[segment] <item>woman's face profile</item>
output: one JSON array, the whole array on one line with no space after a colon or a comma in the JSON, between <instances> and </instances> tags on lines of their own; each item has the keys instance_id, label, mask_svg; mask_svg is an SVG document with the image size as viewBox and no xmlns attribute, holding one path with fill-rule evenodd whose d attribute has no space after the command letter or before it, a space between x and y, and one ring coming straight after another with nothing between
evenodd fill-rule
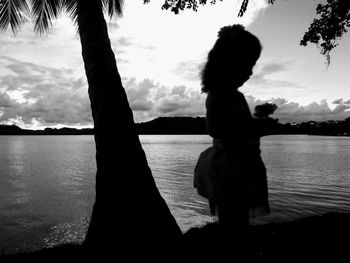
<instances>
[{"instance_id":1,"label":"woman's face profile","mask_svg":"<svg viewBox=\"0 0 350 263\"><path fill-rule=\"evenodd\" d=\"M252 60L250 61L246 60L241 63L240 62L234 70L233 68L232 77L233 85L237 88L241 86L247 81L248 81L250 77L253 73L253 68L255 65L257 60Z\"/></svg>"}]
</instances>

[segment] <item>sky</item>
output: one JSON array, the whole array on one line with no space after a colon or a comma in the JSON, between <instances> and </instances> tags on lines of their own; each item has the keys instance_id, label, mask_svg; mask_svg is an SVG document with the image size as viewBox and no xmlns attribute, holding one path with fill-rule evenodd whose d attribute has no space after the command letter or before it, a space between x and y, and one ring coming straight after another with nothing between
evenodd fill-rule
<instances>
[{"instance_id":1,"label":"sky","mask_svg":"<svg viewBox=\"0 0 350 263\"><path fill-rule=\"evenodd\" d=\"M284 123L289 122L343 120L350 116L350 73L350 38L348 33L339 41L339 45L331 54L331 64L327 67L325 57L320 54L320 50L314 45L300 46L299 42L315 16L315 8L319 0L277 0L274 5L269 5L263 0L251 0L246 14L241 18L237 17L241 0L225 0L214 5L201 6L197 12L187 10L179 15L161 9L162 0L151 0L150 4L144 5L142 0L125 1L123 17L108 22L111 44L117 60L118 67L134 116L135 122L145 122L161 116L205 116L204 104L206 96L200 92L200 71L206 60L207 54L217 38L217 32L222 26L240 23L259 38L263 46L262 54L255 67L253 76L240 88L252 109L256 105L267 102L276 103L278 108L273 117ZM40 129L47 127L92 127L92 119L79 38L75 27L67 16L63 15L56 21L48 34L39 36L33 32L33 25L29 20L15 36L10 30L0 34L0 123L15 124L23 128Z\"/></svg>"}]
</instances>

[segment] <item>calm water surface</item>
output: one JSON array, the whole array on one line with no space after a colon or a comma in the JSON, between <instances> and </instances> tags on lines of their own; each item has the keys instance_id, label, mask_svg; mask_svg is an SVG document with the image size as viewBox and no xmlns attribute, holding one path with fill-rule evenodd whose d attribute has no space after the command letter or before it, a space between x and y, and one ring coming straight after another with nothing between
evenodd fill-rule
<instances>
[{"instance_id":1,"label":"calm water surface","mask_svg":"<svg viewBox=\"0 0 350 263\"><path fill-rule=\"evenodd\" d=\"M95 162L94 141L92 136L0 136L0 249L10 253L20 250L32 250L72 241L83 241L94 199ZM257 224L292 220L301 217L329 212L350 212L350 138L343 137L299 136L267 136L262 141L263 158L267 169L272 213L268 216L257 219L251 223ZM158 187L181 228L184 231L212 220L209 214L206 200L198 196L192 186L192 173L199 153L211 144L209 136L195 135L168 136L148 135L140 137Z\"/></svg>"}]
</instances>

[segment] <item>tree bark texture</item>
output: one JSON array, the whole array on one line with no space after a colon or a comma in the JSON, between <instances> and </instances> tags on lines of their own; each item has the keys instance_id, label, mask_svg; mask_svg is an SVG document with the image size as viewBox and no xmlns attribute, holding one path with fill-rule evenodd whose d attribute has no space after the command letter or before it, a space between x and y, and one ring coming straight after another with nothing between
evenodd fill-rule
<instances>
[{"instance_id":1,"label":"tree bark texture","mask_svg":"<svg viewBox=\"0 0 350 263\"><path fill-rule=\"evenodd\" d=\"M119 75L115 58L111 46L100 0L78 0L78 25L86 74L88 81L88 88L91 105L95 134L97 171L96 176L96 198L88 231L85 242L86 246L93 246L103 248L112 248L121 243L124 248L131 246L138 247L146 246L150 247L177 240L181 235L181 231L164 200L160 194L153 177L136 131L132 113Z\"/></svg>"}]
</instances>

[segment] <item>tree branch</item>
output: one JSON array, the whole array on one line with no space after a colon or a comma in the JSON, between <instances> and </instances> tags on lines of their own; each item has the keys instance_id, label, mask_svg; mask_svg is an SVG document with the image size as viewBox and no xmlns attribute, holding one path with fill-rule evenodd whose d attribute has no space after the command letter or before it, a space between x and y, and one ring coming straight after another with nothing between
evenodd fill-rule
<instances>
[{"instance_id":1,"label":"tree branch","mask_svg":"<svg viewBox=\"0 0 350 263\"><path fill-rule=\"evenodd\" d=\"M331 64L330 63L330 53L338 44L338 42L347 31L350 25L350 1L346 0L327 0L327 4L319 4L316 9L316 14L320 16L314 19L310 26L308 30L304 35L302 40L300 41L300 45L306 46L309 43L313 43L317 45L321 50L321 54L326 56L327 65Z\"/></svg>"}]
</instances>

